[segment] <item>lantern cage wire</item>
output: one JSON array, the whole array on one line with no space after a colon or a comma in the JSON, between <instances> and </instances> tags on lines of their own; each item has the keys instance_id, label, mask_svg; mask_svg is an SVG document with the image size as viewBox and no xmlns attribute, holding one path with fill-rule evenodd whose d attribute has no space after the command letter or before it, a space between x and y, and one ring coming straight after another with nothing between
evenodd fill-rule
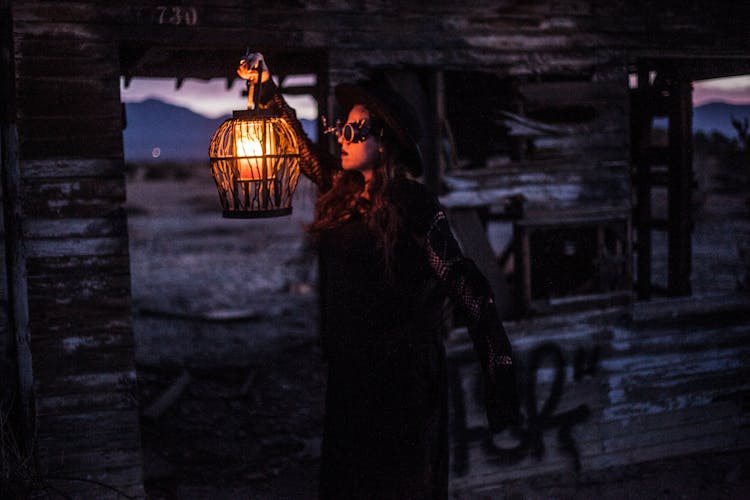
<instances>
[{"instance_id":1,"label":"lantern cage wire","mask_svg":"<svg viewBox=\"0 0 750 500\"><path fill-rule=\"evenodd\" d=\"M299 176L299 152L297 139L290 125L283 118L274 116L265 109L234 111L232 118L224 121L213 135L209 148L209 154L212 172L218 190L224 217L241 218L271 217L292 214L292 198Z\"/></svg>"}]
</instances>

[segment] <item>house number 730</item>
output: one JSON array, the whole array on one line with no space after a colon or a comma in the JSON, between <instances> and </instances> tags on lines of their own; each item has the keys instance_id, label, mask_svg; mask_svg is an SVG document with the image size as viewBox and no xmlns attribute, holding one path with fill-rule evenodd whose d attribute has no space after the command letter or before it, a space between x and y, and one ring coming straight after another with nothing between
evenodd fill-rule
<instances>
[{"instance_id":1,"label":"house number 730","mask_svg":"<svg viewBox=\"0 0 750 500\"><path fill-rule=\"evenodd\" d=\"M198 21L198 13L196 7L172 6L157 6L158 15L158 19L157 21L159 25L167 24L174 25L196 25Z\"/></svg>"}]
</instances>

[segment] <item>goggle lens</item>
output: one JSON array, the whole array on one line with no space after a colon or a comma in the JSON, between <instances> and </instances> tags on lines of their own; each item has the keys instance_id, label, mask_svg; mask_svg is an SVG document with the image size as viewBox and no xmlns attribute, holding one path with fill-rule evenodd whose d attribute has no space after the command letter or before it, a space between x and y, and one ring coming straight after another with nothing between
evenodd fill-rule
<instances>
[{"instance_id":1,"label":"goggle lens","mask_svg":"<svg viewBox=\"0 0 750 500\"><path fill-rule=\"evenodd\" d=\"M337 138L342 137L346 142L353 143L363 142L373 134L373 127L369 120L360 120L356 122L351 122L347 123L342 126L340 120L337 120L334 127L327 127L327 123L325 117L323 117L323 134L329 134L333 133Z\"/></svg>"},{"instance_id":2,"label":"goggle lens","mask_svg":"<svg viewBox=\"0 0 750 500\"><path fill-rule=\"evenodd\" d=\"M359 123L348 123L343 126L341 134L345 141L354 143L363 141L367 138L369 130L365 131L363 129L364 123L363 122Z\"/></svg>"}]
</instances>

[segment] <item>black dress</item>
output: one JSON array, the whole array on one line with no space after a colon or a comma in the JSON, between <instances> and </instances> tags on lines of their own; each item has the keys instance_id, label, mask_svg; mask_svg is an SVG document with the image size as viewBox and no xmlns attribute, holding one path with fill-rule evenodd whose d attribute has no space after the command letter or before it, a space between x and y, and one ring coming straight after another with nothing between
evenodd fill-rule
<instances>
[{"instance_id":1,"label":"black dress","mask_svg":"<svg viewBox=\"0 0 750 500\"><path fill-rule=\"evenodd\" d=\"M420 183L403 179L395 181L387 194L405 222L396 244L394 260L387 273L376 242L362 216L355 212L350 219L320 236L322 321L322 341L328 372L320 480L320 500L341 499L446 499L448 495L448 461L447 374L444 344L446 297L462 311L482 368L489 430L498 432L518 420L518 402L510 344L497 315L491 288L472 261L462 255L436 198ZM289 120L300 140L301 171L324 192L331 188L333 173L339 169L308 140L295 114L273 85L268 85L273 106Z\"/></svg>"},{"instance_id":2,"label":"black dress","mask_svg":"<svg viewBox=\"0 0 750 500\"><path fill-rule=\"evenodd\" d=\"M320 499L431 499L448 498L448 438L446 360L443 346L445 298L450 296L468 318L470 332L484 369L490 425L497 431L515 417L517 405L509 343L496 314L490 287L471 261L462 256L436 200L421 184L404 179L396 182L388 194L406 222L396 244L394 261L388 273L375 241L363 217L357 214L320 237L323 348L328 364L325 425L321 460Z\"/></svg>"}]
</instances>

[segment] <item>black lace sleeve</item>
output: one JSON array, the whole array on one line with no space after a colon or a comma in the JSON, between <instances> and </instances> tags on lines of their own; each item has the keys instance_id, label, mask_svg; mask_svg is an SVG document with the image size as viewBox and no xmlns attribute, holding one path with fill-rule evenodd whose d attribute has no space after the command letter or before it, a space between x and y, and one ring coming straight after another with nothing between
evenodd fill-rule
<instances>
[{"instance_id":1,"label":"black lace sleeve","mask_svg":"<svg viewBox=\"0 0 750 500\"><path fill-rule=\"evenodd\" d=\"M491 287L472 260L464 257L451 231L444 211L436 207L426 232L425 246L430 266L439 280L446 288L453 303L463 311L468 323L468 331L480 360L483 374L487 415L490 428L493 432L498 432L510 425L518 423L519 415L519 405L511 345L498 315Z\"/></svg>"},{"instance_id":2,"label":"black lace sleeve","mask_svg":"<svg viewBox=\"0 0 750 500\"><path fill-rule=\"evenodd\" d=\"M300 150L300 166L302 173L314 182L322 193L329 190L332 183L333 172L337 169L335 160L329 153L318 148L307 136L297 118L295 110L289 106L272 80L268 80L263 86L261 99L265 106L270 106L276 109L291 125L298 138Z\"/></svg>"}]
</instances>

